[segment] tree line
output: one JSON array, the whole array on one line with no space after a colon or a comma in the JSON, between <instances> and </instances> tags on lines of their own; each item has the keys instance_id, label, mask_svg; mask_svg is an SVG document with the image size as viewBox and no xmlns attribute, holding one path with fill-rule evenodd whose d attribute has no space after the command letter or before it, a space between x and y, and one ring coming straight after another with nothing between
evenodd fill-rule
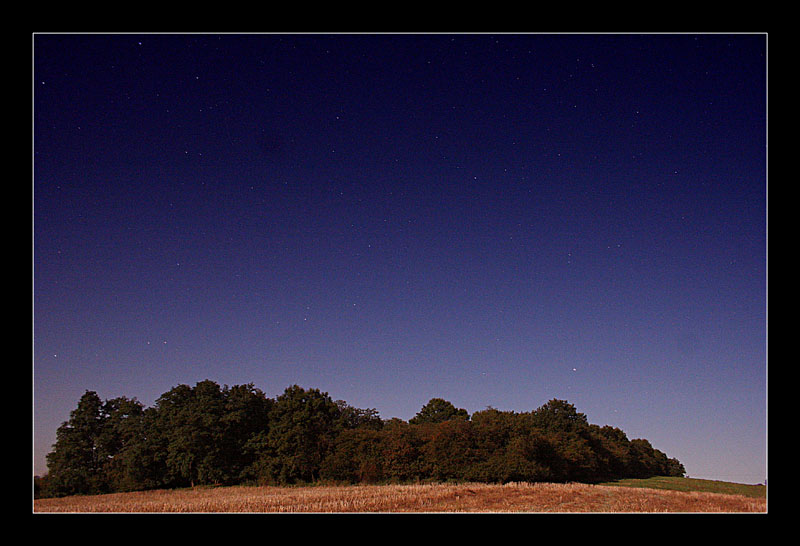
<instances>
[{"instance_id":1,"label":"tree line","mask_svg":"<svg viewBox=\"0 0 800 546\"><path fill-rule=\"evenodd\" d=\"M530 412L501 411L490 407L472 414L439 397L430 400L411 420L382 419L375 409L359 409L316 389L305 389L293 384L273 400L251 384L221 387L209 379L192 386L180 385L161 395L149 409L135 399L123 397L102 401L94 391L85 391L68 420L58 428L56 442L47 457L48 474L34 479L34 495L40 497L92 494L203 485L331 483L402 483L426 481L471 481L501 483L513 481L594 482L661 475L685 476L684 466L676 459L668 457L644 439L629 440L620 428L592 424L567 401L555 399Z\"/></svg>"}]
</instances>

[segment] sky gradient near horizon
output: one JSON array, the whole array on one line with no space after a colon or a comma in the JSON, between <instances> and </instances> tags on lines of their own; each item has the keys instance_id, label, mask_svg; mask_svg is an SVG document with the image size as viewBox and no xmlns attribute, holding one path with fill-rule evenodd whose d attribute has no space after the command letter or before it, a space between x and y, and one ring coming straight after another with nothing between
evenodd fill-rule
<instances>
[{"instance_id":1,"label":"sky gradient near horizon","mask_svg":"<svg viewBox=\"0 0 800 546\"><path fill-rule=\"evenodd\" d=\"M33 406L34 474L42 474L58 428L86 389L106 398L133 396L147 406L172 387L208 379L227 385L252 383L273 398L291 384L322 390L356 407L376 409L382 417L409 419L433 396L472 412L487 408L529 412L553 398L566 399L596 425L611 424L680 460L691 477L761 484L766 478L767 320L766 35L317 34L37 35L33 38Z\"/></svg>"}]
</instances>

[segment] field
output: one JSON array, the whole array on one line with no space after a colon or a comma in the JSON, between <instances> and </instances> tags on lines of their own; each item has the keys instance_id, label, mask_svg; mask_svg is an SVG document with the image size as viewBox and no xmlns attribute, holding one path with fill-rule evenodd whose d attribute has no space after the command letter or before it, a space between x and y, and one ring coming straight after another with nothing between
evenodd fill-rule
<instances>
[{"instance_id":1,"label":"field","mask_svg":"<svg viewBox=\"0 0 800 546\"><path fill-rule=\"evenodd\" d=\"M503 485L477 484L366 485L360 486L257 487L245 486L152 491L34 500L33 512L99 512L124 513L131 512L160 513L183 512L215 513L310 512L314 513L465 512L536 512L644 513L663 512L696 513L730 513L767 512L765 486L739 486L732 484L722 487L716 482L669 477L666 481L628 480L605 485L533 483L511 483Z\"/></svg>"},{"instance_id":2,"label":"field","mask_svg":"<svg viewBox=\"0 0 800 546\"><path fill-rule=\"evenodd\" d=\"M623 487L631 487L670 490L692 492L690 491L718 493L734 495L743 495L748 497L759 498L766 497L766 485L752 485L710 480L686 478L666 477L661 476L644 479L626 479L602 485L613 485Z\"/></svg>"}]
</instances>

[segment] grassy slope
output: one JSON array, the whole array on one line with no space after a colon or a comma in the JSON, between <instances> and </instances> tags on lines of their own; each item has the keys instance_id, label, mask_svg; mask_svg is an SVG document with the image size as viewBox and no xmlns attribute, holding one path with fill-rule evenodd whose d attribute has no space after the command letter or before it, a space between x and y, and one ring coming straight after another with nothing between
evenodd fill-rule
<instances>
[{"instance_id":1,"label":"grassy slope","mask_svg":"<svg viewBox=\"0 0 800 546\"><path fill-rule=\"evenodd\" d=\"M741 495L754 498L766 498L766 485L750 485L719 481L689 478L669 477L653 477L645 479L628 479L604 483L600 485L626 487L660 489L690 492L705 492Z\"/></svg>"}]
</instances>

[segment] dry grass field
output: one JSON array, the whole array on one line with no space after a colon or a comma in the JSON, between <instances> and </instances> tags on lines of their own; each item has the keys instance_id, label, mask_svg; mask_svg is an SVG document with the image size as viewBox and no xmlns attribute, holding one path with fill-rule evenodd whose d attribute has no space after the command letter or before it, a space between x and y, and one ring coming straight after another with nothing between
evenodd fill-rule
<instances>
[{"instance_id":1,"label":"dry grass field","mask_svg":"<svg viewBox=\"0 0 800 546\"><path fill-rule=\"evenodd\" d=\"M245 486L138 492L34 500L33 512L172 513L176 512L219 513L309 512L313 513L468 512L532 512L647 513L662 512L695 513L735 513L766 512L766 498L756 498L740 495L690 491L678 491L582 484L510 483L505 485L471 484L376 485L363 486L253 487Z\"/></svg>"}]
</instances>

